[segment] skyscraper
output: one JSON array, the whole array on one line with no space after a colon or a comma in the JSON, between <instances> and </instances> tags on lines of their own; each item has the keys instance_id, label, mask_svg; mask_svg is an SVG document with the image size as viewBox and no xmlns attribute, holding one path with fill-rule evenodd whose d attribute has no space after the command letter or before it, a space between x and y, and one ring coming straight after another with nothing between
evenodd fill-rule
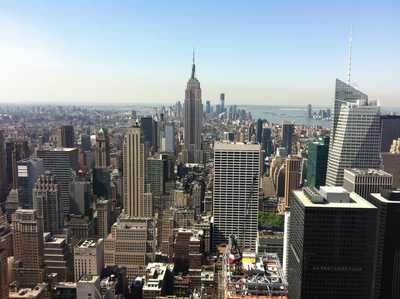
<instances>
[{"instance_id":1,"label":"skyscraper","mask_svg":"<svg viewBox=\"0 0 400 299\"><path fill-rule=\"evenodd\" d=\"M232 144L216 143L214 147L214 165L215 169L213 193L214 233L213 237L215 245L226 242L232 234L235 235L240 244L255 251L256 245L258 222L258 210L260 170L260 156L261 152L260 145L256 144Z\"/></svg>"},{"instance_id":2,"label":"skyscraper","mask_svg":"<svg viewBox=\"0 0 400 299\"><path fill-rule=\"evenodd\" d=\"M111 208L112 210L111 204L111 200L109 199L105 199L101 198L96 201L97 223L97 237L105 239L108 235L110 231L111 225L111 215Z\"/></svg>"},{"instance_id":3,"label":"skyscraper","mask_svg":"<svg viewBox=\"0 0 400 299\"><path fill-rule=\"evenodd\" d=\"M42 221L37 211L30 209L19 209L13 214L12 223L13 230L14 258L16 265L16 280L19 286L24 287L34 287L36 284L44 281L44 250L43 227Z\"/></svg>"},{"instance_id":4,"label":"skyscraper","mask_svg":"<svg viewBox=\"0 0 400 299\"><path fill-rule=\"evenodd\" d=\"M187 87L185 92L184 111L184 147L183 154L185 162L194 163L201 163L203 159L203 154L201 148L202 119L203 109L201 97L201 91L200 84L199 80L195 76L195 68L194 57L193 59L192 72L191 77L187 83Z\"/></svg>"},{"instance_id":5,"label":"skyscraper","mask_svg":"<svg viewBox=\"0 0 400 299\"><path fill-rule=\"evenodd\" d=\"M2 206L5 200L5 197L7 185L6 170L6 163L4 147L4 137L3 132L4 131L0 130L0 203Z\"/></svg>"},{"instance_id":6,"label":"skyscraper","mask_svg":"<svg viewBox=\"0 0 400 299\"><path fill-rule=\"evenodd\" d=\"M322 298L339 299L372 298L373 289L374 257L376 242L375 232L377 221L377 208L355 193L350 194L341 187L321 187L319 191L308 187L303 190L294 191L294 199L291 206L290 219L288 283L289 283L289 298L294 299Z\"/></svg>"},{"instance_id":7,"label":"skyscraper","mask_svg":"<svg viewBox=\"0 0 400 299\"><path fill-rule=\"evenodd\" d=\"M285 191L284 200L285 208L289 206L291 199L293 196L292 192L297 189L301 187L302 181L301 182L302 172L302 161L301 157L289 155L285 162Z\"/></svg>"},{"instance_id":8,"label":"skyscraper","mask_svg":"<svg viewBox=\"0 0 400 299\"><path fill-rule=\"evenodd\" d=\"M36 182L39 177L43 172L43 160L38 158L32 158L28 159L17 161L17 185L18 191L19 203L22 208L29 209L33 208L33 203L32 190Z\"/></svg>"},{"instance_id":9,"label":"skyscraper","mask_svg":"<svg viewBox=\"0 0 400 299\"><path fill-rule=\"evenodd\" d=\"M369 199L370 193L379 193L383 190L391 189L392 187L393 178L391 174L379 169L344 169L344 179L343 186L346 190L350 192L354 192L358 194L365 199Z\"/></svg>"},{"instance_id":10,"label":"skyscraper","mask_svg":"<svg viewBox=\"0 0 400 299\"><path fill-rule=\"evenodd\" d=\"M74 129L72 125L65 125L60 127L59 132L60 135L59 136L60 140L59 147L70 148L74 147L75 144Z\"/></svg>"},{"instance_id":11,"label":"skyscraper","mask_svg":"<svg viewBox=\"0 0 400 299\"><path fill-rule=\"evenodd\" d=\"M0 248L0 298L7 299L9 298L9 293L8 270L7 255L7 251L4 249Z\"/></svg>"},{"instance_id":12,"label":"skyscraper","mask_svg":"<svg viewBox=\"0 0 400 299\"><path fill-rule=\"evenodd\" d=\"M380 108L374 104L369 105L364 99L357 102L347 102L340 105L340 114L337 120L336 127L331 135L326 183L332 186L341 186L343 182L344 168L381 168L381 162L380 152L381 144L380 113Z\"/></svg>"},{"instance_id":13,"label":"skyscraper","mask_svg":"<svg viewBox=\"0 0 400 299\"><path fill-rule=\"evenodd\" d=\"M175 153L176 149L176 138L175 125L173 124L169 124L165 126L165 151L171 153Z\"/></svg>"},{"instance_id":14,"label":"skyscraper","mask_svg":"<svg viewBox=\"0 0 400 299\"><path fill-rule=\"evenodd\" d=\"M136 125L128 129L124 137L123 152L123 185L124 207L124 212L130 217L152 217L152 203L147 196L144 196L144 175L144 145L141 141L141 131L140 126Z\"/></svg>"},{"instance_id":15,"label":"skyscraper","mask_svg":"<svg viewBox=\"0 0 400 299\"><path fill-rule=\"evenodd\" d=\"M206 111L204 111L208 114L211 113L211 105L210 101L206 101Z\"/></svg>"},{"instance_id":16,"label":"skyscraper","mask_svg":"<svg viewBox=\"0 0 400 299\"><path fill-rule=\"evenodd\" d=\"M400 191L390 191L386 190L379 193L371 194L368 200L378 208L378 223L376 233L377 245L376 254L375 277L375 290L374 299L395 298L400 298L400 285L399 281L400 265L399 261L400 243L400 239L398 236L398 228L400 225Z\"/></svg>"},{"instance_id":17,"label":"skyscraper","mask_svg":"<svg viewBox=\"0 0 400 299\"><path fill-rule=\"evenodd\" d=\"M258 119L257 121L256 132L256 139L257 143L261 144L262 142L263 125L263 121L262 119Z\"/></svg>"},{"instance_id":18,"label":"skyscraper","mask_svg":"<svg viewBox=\"0 0 400 299\"><path fill-rule=\"evenodd\" d=\"M308 145L308 154L307 177L307 186L312 187L318 188L325 185L326 179L327 166L329 147L329 138L330 137L326 136L318 139L318 141L313 142Z\"/></svg>"},{"instance_id":19,"label":"skyscraper","mask_svg":"<svg viewBox=\"0 0 400 299\"><path fill-rule=\"evenodd\" d=\"M225 95L226 94L222 93L220 95L220 109L221 113L225 112Z\"/></svg>"},{"instance_id":20,"label":"skyscraper","mask_svg":"<svg viewBox=\"0 0 400 299\"><path fill-rule=\"evenodd\" d=\"M140 126L142 137L142 141L145 147L146 153L150 151L155 152L158 150L157 141L158 136L157 135L157 123L153 118L152 116L145 116L147 117L142 117L140 120Z\"/></svg>"},{"instance_id":21,"label":"skyscraper","mask_svg":"<svg viewBox=\"0 0 400 299\"><path fill-rule=\"evenodd\" d=\"M282 137L281 135L282 141L282 146L286 148L287 154L288 155L292 154L292 139L294 131L294 124L290 123L283 123L282 126Z\"/></svg>"},{"instance_id":22,"label":"skyscraper","mask_svg":"<svg viewBox=\"0 0 400 299\"><path fill-rule=\"evenodd\" d=\"M271 128L263 128L262 131L262 148L265 152L266 156L271 156L273 153L272 133L272 132Z\"/></svg>"},{"instance_id":23,"label":"skyscraper","mask_svg":"<svg viewBox=\"0 0 400 299\"><path fill-rule=\"evenodd\" d=\"M390 152L390 149L393 142L393 140L400 138L400 115L381 115L381 125L382 137L381 152Z\"/></svg>"},{"instance_id":24,"label":"skyscraper","mask_svg":"<svg viewBox=\"0 0 400 299\"><path fill-rule=\"evenodd\" d=\"M55 178L48 170L44 174L39 177L32 191L33 195L33 207L38 213L38 217L42 219L43 227L43 232L49 232L53 234L60 233L63 226L63 212L60 201L59 196L59 188Z\"/></svg>"},{"instance_id":25,"label":"skyscraper","mask_svg":"<svg viewBox=\"0 0 400 299\"><path fill-rule=\"evenodd\" d=\"M95 156L95 168L107 168L110 164L110 148L108 135L106 130L102 128L101 128L96 135Z\"/></svg>"},{"instance_id":26,"label":"skyscraper","mask_svg":"<svg viewBox=\"0 0 400 299\"><path fill-rule=\"evenodd\" d=\"M62 207L64 214L68 214L70 211L70 186L76 173L79 168L78 159L78 149L74 148L52 148L54 149L37 150L37 156L43 160L44 170L50 171L54 175L58 185L60 200L62 203Z\"/></svg>"}]
</instances>

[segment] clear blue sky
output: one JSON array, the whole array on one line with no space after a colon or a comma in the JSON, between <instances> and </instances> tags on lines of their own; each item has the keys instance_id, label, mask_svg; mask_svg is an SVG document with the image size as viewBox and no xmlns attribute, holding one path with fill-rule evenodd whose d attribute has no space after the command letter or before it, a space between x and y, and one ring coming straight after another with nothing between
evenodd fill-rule
<instances>
[{"instance_id":1,"label":"clear blue sky","mask_svg":"<svg viewBox=\"0 0 400 299\"><path fill-rule=\"evenodd\" d=\"M400 6L399 1L207 1L33 1L1 1L0 6L0 102L102 103L121 102L172 102L183 98L185 85L190 74L192 47L196 49L197 74L202 86L204 100L216 101L220 92L226 92L227 103L276 104L330 104L333 98L335 77L345 79L347 70L348 40L351 24L353 25L353 83L386 106L400 106Z\"/></svg>"}]
</instances>

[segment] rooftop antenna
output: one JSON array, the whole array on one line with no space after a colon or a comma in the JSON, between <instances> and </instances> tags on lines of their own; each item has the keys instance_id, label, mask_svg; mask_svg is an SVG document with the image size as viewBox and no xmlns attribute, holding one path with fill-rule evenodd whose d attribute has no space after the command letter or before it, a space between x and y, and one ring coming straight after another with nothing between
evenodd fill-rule
<instances>
[{"instance_id":1,"label":"rooftop antenna","mask_svg":"<svg viewBox=\"0 0 400 299\"><path fill-rule=\"evenodd\" d=\"M349 40L349 53L348 70L347 82L349 86L351 82L351 75L352 57L352 43L353 27L351 24L351 28Z\"/></svg>"},{"instance_id":2,"label":"rooftop antenna","mask_svg":"<svg viewBox=\"0 0 400 299\"><path fill-rule=\"evenodd\" d=\"M191 78L194 79L195 73L195 51L193 47L192 60L192 74Z\"/></svg>"}]
</instances>

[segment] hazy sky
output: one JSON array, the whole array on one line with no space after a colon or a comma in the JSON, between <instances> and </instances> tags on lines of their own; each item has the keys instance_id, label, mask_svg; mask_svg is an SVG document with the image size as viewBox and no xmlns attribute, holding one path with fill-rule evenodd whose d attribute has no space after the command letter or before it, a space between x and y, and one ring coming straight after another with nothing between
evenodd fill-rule
<instances>
[{"instance_id":1,"label":"hazy sky","mask_svg":"<svg viewBox=\"0 0 400 299\"><path fill-rule=\"evenodd\" d=\"M330 104L333 98L335 77L346 79L348 55L348 41L351 24L353 25L353 84L374 98L378 98L384 106L400 106L400 1L347 1L298 1L234 1L61 1L0 1L0 102L102 103L133 103L172 102L183 98L186 82L190 75L192 48L196 49L197 74L203 91L203 99L215 102L220 92L226 92L226 104Z\"/></svg>"}]
</instances>

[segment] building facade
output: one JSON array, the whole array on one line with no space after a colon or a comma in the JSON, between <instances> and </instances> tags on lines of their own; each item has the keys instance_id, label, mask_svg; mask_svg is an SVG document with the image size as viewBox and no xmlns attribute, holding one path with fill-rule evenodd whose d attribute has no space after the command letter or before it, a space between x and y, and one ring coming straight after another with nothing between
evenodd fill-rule
<instances>
[{"instance_id":1,"label":"building facade","mask_svg":"<svg viewBox=\"0 0 400 299\"><path fill-rule=\"evenodd\" d=\"M216 143L214 147L214 164L215 170L213 192L214 234L214 245L226 242L232 234L236 236L241 246L250 248L254 250L256 248L258 207L259 194L260 166L260 159L261 149L259 144L232 144Z\"/></svg>"}]
</instances>

